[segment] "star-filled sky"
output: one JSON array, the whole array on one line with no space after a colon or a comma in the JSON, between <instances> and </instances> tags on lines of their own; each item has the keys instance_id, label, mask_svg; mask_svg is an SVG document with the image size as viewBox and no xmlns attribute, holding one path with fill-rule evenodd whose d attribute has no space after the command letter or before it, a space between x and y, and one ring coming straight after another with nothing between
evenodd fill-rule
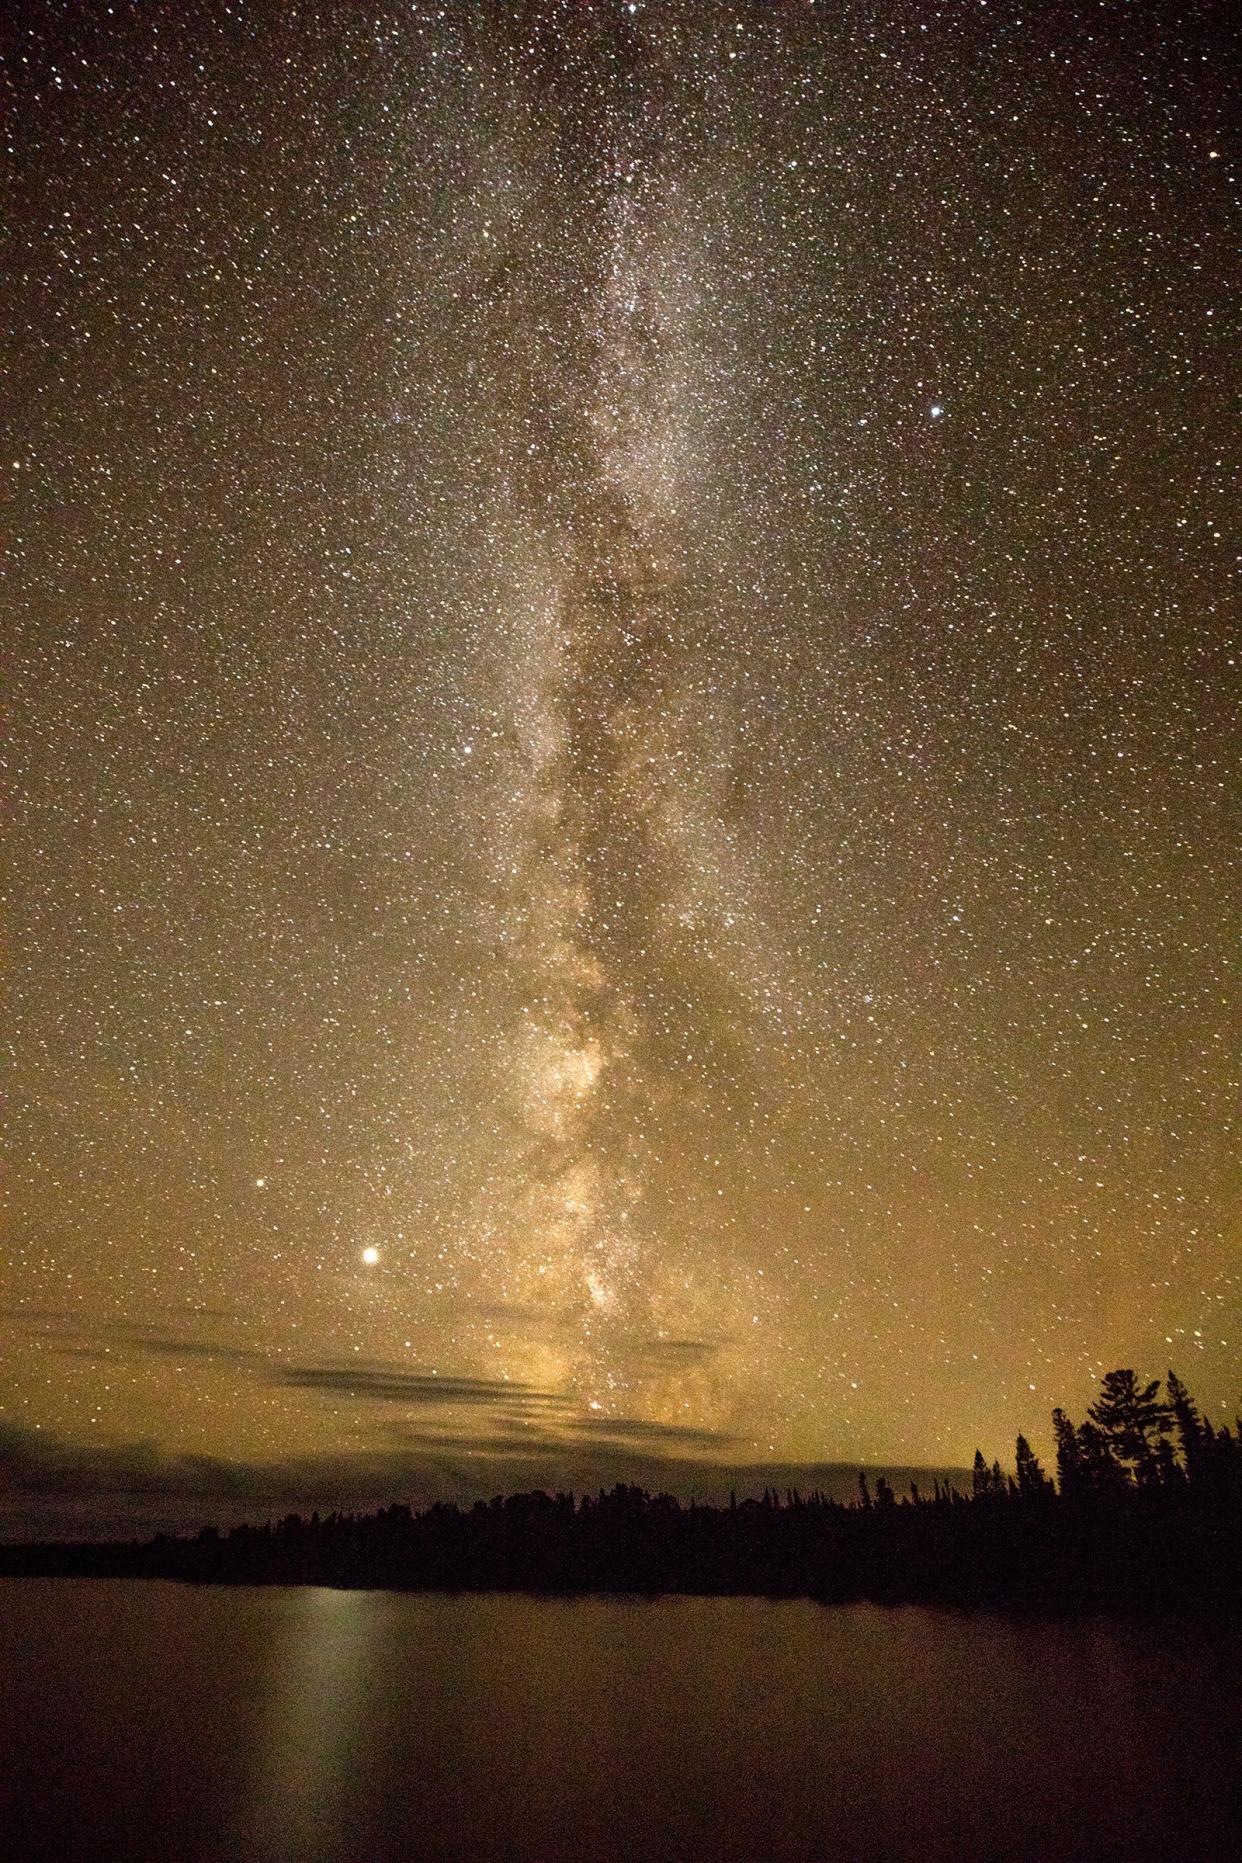
<instances>
[{"instance_id":1,"label":"star-filled sky","mask_svg":"<svg viewBox=\"0 0 1242 1863\"><path fill-rule=\"evenodd\" d=\"M12 684L10 966L17 1032L1 1427L16 1463L68 1488L110 1467L400 1464L495 1489L521 1468L872 1461L954 1465L1042 1432L1055 1402L1080 1414L1104 1368L1178 1369L1213 1417L1238 1407L1238 1235L1230 1227L1233 670L1229 617L1237 169L1225 8L1203 5L561 3L70 4L21 8L7 31L12 357L6 525L20 670Z\"/></svg>"}]
</instances>

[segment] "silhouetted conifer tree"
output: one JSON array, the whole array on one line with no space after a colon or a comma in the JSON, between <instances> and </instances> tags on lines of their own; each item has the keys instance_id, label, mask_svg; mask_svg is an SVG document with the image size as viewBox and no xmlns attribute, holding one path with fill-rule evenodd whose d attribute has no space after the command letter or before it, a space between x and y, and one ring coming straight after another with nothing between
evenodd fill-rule
<instances>
[{"instance_id":1,"label":"silhouetted conifer tree","mask_svg":"<svg viewBox=\"0 0 1242 1863\"><path fill-rule=\"evenodd\" d=\"M1056 1452L1057 1482L1062 1495L1072 1495L1081 1490L1083 1483L1082 1463L1076 1427L1059 1406L1052 1414Z\"/></svg>"},{"instance_id":2,"label":"silhouetted conifer tree","mask_svg":"<svg viewBox=\"0 0 1242 1863\"><path fill-rule=\"evenodd\" d=\"M1115 1460L1108 1438L1094 1422L1089 1421L1082 1424L1077 1432L1079 1463L1083 1485L1090 1490L1103 1493L1115 1492L1127 1483L1126 1470Z\"/></svg>"},{"instance_id":3,"label":"silhouetted conifer tree","mask_svg":"<svg viewBox=\"0 0 1242 1863\"><path fill-rule=\"evenodd\" d=\"M1103 1436L1116 1462L1132 1467L1139 1481L1151 1480L1156 1474L1156 1445L1170 1428L1170 1409L1158 1397L1159 1379L1140 1386L1133 1369L1119 1369L1106 1374L1102 1382L1101 1397L1088 1410L1089 1418Z\"/></svg>"},{"instance_id":4,"label":"silhouetted conifer tree","mask_svg":"<svg viewBox=\"0 0 1242 1863\"><path fill-rule=\"evenodd\" d=\"M1173 1371L1169 1369L1166 1379L1169 1409L1177 1427L1179 1444L1187 1472L1192 1474L1199 1464L1204 1438L1202 1419L1186 1387Z\"/></svg>"},{"instance_id":5,"label":"silhouetted conifer tree","mask_svg":"<svg viewBox=\"0 0 1242 1863\"><path fill-rule=\"evenodd\" d=\"M1161 1439L1156 1446L1155 1455L1155 1475L1160 1485L1167 1488L1178 1484L1186 1479L1183 1470L1179 1464L1172 1444L1167 1436Z\"/></svg>"},{"instance_id":6,"label":"silhouetted conifer tree","mask_svg":"<svg viewBox=\"0 0 1242 1863\"><path fill-rule=\"evenodd\" d=\"M1024 1435L1018 1434L1015 1447L1015 1460L1017 1487L1020 1495L1027 1498L1046 1494L1052 1486Z\"/></svg>"}]
</instances>

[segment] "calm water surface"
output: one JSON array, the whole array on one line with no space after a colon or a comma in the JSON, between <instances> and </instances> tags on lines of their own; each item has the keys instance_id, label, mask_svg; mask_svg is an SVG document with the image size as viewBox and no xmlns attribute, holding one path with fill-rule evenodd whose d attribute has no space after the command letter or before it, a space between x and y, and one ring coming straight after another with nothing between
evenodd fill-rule
<instances>
[{"instance_id":1,"label":"calm water surface","mask_svg":"<svg viewBox=\"0 0 1242 1863\"><path fill-rule=\"evenodd\" d=\"M193 1589L155 1582L0 1580L0 1851L15 1859L249 1863L376 1863L395 1858L541 1863L683 1859L894 1859L1175 1862L1239 1855L1239 1639L1194 1628L1090 1620L1051 1624L932 1612L739 1600L541 1601L509 1596L457 1598L311 1590Z\"/></svg>"}]
</instances>

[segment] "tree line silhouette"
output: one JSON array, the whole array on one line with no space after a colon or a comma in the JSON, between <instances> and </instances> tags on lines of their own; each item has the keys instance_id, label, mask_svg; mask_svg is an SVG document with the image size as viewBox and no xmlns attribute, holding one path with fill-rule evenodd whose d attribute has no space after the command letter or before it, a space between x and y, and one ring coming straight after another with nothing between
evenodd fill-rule
<instances>
[{"instance_id":1,"label":"tree line silhouette","mask_svg":"<svg viewBox=\"0 0 1242 1863\"><path fill-rule=\"evenodd\" d=\"M976 1451L969 1493L936 1478L927 1494L914 1481L900 1497L883 1475L859 1474L857 1498L849 1503L791 1489L716 1507L622 1485L591 1495L523 1493L468 1506L440 1502L418 1512L398 1503L370 1515L320 1514L140 1542L0 1546L0 1573L161 1577L200 1582L472 1591L502 1589L568 1594L590 1592L746 1594L823 1600L1074 1608L1093 1605L1236 1610L1242 1581L1242 1428L1213 1428L1176 1375L1146 1383L1124 1368L1108 1373L1082 1425L1054 1410L1055 1482L1019 1434L1012 1475Z\"/></svg>"}]
</instances>

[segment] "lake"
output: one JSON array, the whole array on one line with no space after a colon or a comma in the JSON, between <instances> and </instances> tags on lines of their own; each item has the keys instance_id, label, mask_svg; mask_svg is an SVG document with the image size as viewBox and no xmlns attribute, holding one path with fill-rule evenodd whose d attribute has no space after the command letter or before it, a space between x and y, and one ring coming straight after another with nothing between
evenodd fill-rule
<instances>
[{"instance_id":1,"label":"lake","mask_svg":"<svg viewBox=\"0 0 1242 1863\"><path fill-rule=\"evenodd\" d=\"M1202 1626L1093 1618L1046 1622L932 1611L740 1599L568 1600L285 1589L197 1589L154 1581L0 1580L0 1845L6 1858L119 1863L382 1863L386 1859L462 1859L464 1863L686 1863L690 1859L864 1860L1179 1862L1238 1854L1241 1638Z\"/></svg>"}]
</instances>

